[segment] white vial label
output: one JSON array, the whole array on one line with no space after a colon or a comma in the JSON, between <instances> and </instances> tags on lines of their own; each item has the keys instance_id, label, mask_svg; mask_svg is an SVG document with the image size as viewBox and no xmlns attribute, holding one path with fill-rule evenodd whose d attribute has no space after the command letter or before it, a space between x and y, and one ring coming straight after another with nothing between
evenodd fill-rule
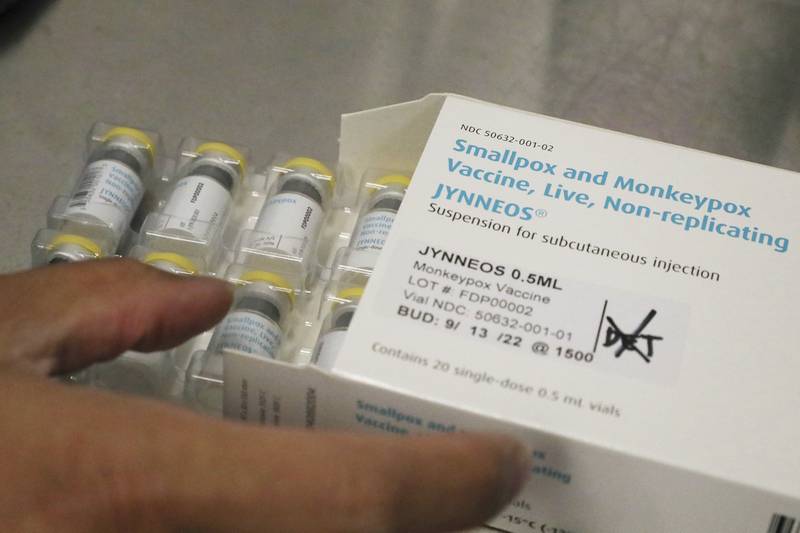
<instances>
[{"instance_id":1,"label":"white vial label","mask_svg":"<svg viewBox=\"0 0 800 533\"><path fill-rule=\"evenodd\" d=\"M320 337L316 353L314 359L315 364L320 367L329 370L333 368L336 358L344 343L348 331L344 329L338 329L329 331Z\"/></svg>"},{"instance_id":2,"label":"white vial label","mask_svg":"<svg viewBox=\"0 0 800 533\"><path fill-rule=\"evenodd\" d=\"M72 195L64 214L69 215L87 215L93 217L112 229L116 236L120 237L128 227L144 195L144 186L138 175L127 166L115 160L98 160L87 165L76 190Z\"/></svg>"},{"instance_id":3,"label":"white vial label","mask_svg":"<svg viewBox=\"0 0 800 533\"><path fill-rule=\"evenodd\" d=\"M228 314L218 328L209 351L220 352L224 349L229 349L275 359L281 342L282 334L280 327L273 321L257 313L245 310L237 310Z\"/></svg>"},{"instance_id":4,"label":"white vial label","mask_svg":"<svg viewBox=\"0 0 800 533\"><path fill-rule=\"evenodd\" d=\"M368 250L383 250L388 236L395 219L396 213L392 211L380 210L374 210L363 215L353 233L351 240L352 248L359 251Z\"/></svg>"},{"instance_id":5,"label":"white vial label","mask_svg":"<svg viewBox=\"0 0 800 533\"><path fill-rule=\"evenodd\" d=\"M276 194L268 200L263 209L258 221L250 247L259 251L277 250L295 257L305 258L310 251L319 231L323 215L321 206L306 196L290 192Z\"/></svg>"},{"instance_id":6,"label":"white vial label","mask_svg":"<svg viewBox=\"0 0 800 533\"><path fill-rule=\"evenodd\" d=\"M217 181L206 176L195 175L184 177L177 182L163 210L166 219L162 229L166 231L174 231L185 234L199 240L207 240L216 225L221 224L227 214L231 198L230 193Z\"/></svg>"}]
</instances>

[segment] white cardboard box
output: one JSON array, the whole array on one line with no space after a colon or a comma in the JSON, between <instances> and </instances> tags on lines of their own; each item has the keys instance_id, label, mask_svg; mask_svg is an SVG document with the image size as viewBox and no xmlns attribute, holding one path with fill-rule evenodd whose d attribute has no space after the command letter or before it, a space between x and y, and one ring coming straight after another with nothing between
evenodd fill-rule
<instances>
[{"instance_id":1,"label":"white cardboard box","mask_svg":"<svg viewBox=\"0 0 800 533\"><path fill-rule=\"evenodd\" d=\"M531 446L534 466L530 482L516 501L489 524L501 532L699 532L796 533L800 528L800 342L797 275L800 226L795 207L800 191L798 174L449 95L431 95L421 100L343 116L339 159L357 172L369 166L418 167L332 374L317 369L228 353L225 362L225 415L270 424L349 429L403 434L430 431L490 430L514 434Z\"/></svg>"}]
</instances>

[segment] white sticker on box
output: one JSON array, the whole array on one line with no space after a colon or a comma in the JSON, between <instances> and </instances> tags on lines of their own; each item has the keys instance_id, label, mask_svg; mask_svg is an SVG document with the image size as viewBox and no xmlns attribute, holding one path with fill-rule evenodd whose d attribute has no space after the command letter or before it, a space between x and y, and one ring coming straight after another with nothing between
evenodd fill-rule
<instances>
[{"instance_id":1,"label":"white sticker on box","mask_svg":"<svg viewBox=\"0 0 800 533\"><path fill-rule=\"evenodd\" d=\"M64 214L69 215L88 215L107 225L119 238L128 227L143 197L144 187L139 177L132 169L120 162L112 160L98 160L87 165L76 189L72 194Z\"/></svg>"},{"instance_id":2,"label":"white sticker on box","mask_svg":"<svg viewBox=\"0 0 800 533\"><path fill-rule=\"evenodd\" d=\"M205 240L209 238L212 228L223 221L227 213L231 199L230 193L218 181L206 176L185 176L177 182L163 210L166 219L162 230L176 230L185 233L198 240Z\"/></svg>"},{"instance_id":3,"label":"white sticker on box","mask_svg":"<svg viewBox=\"0 0 800 533\"><path fill-rule=\"evenodd\" d=\"M248 247L258 251L271 251L276 250L292 256L305 259L307 255L311 250L319 232L323 214L320 204L303 195L291 192L278 193L268 200L263 209Z\"/></svg>"},{"instance_id":4,"label":"white sticker on box","mask_svg":"<svg viewBox=\"0 0 800 533\"><path fill-rule=\"evenodd\" d=\"M482 352L496 361L501 357L522 358L569 368L596 370L654 383L668 384L676 380L680 370L688 311L686 305L661 298L647 297L566 278L557 274L487 258L471 256L458 251L406 240L394 256L380 291L378 313L404 322L422 324L433 332L455 335L486 345L489 349Z\"/></svg>"}]
</instances>

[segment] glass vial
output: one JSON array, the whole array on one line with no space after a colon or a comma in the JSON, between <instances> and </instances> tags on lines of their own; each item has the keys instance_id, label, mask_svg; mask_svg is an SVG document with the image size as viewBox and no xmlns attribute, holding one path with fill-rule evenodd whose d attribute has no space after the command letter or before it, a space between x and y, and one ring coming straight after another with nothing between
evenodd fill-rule
<instances>
[{"instance_id":1,"label":"glass vial","mask_svg":"<svg viewBox=\"0 0 800 533\"><path fill-rule=\"evenodd\" d=\"M240 289L232 309L215 330L209 345L208 351L218 353L224 350L234 350L276 360L283 338L283 324L286 317L291 311L294 303L294 295L285 279L274 273L262 271L251 271L242 276L241 280L249 283Z\"/></svg>"},{"instance_id":2,"label":"glass vial","mask_svg":"<svg viewBox=\"0 0 800 533\"><path fill-rule=\"evenodd\" d=\"M223 223L231 207L236 189L245 174L246 162L244 156L236 149L226 144L217 142L202 143L196 148L197 158L188 165L183 176L174 184L162 211L165 220L162 231L178 236L200 241L208 241L213 229Z\"/></svg>"},{"instance_id":3,"label":"glass vial","mask_svg":"<svg viewBox=\"0 0 800 533\"><path fill-rule=\"evenodd\" d=\"M259 215L254 235L249 247L260 252L275 252L305 261L314 248L320 231L326 208L333 191L334 181L331 171L323 164L315 159L300 157L291 160L283 165L289 172L281 177L277 185L276 193L267 199ZM323 179L320 175L328 178Z\"/></svg>"},{"instance_id":4,"label":"glass vial","mask_svg":"<svg viewBox=\"0 0 800 533\"><path fill-rule=\"evenodd\" d=\"M350 241L350 247L356 251L375 250L382 250L402 202L407 188L410 183L410 178L402 175L387 175L376 180L375 184L382 187L371 194L362 213L357 222Z\"/></svg>"},{"instance_id":5,"label":"glass vial","mask_svg":"<svg viewBox=\"0 0 800 533\"><path fill-rule=\"evenodd\" d=\"M185 378L184 402L195 410L218 417L222 417L224 390L224 349L233 350L273 359L277 358L284 337L283 324L294 304L294 294L284 278L274 273L263 271L250 271L239 279L246 284L238 289L232 309L214 331L207 350L193 353L187 367Z\"/></svg>"},{"instance_id":6,"label":"glass vial","mask_svg":"<svg viewBox=\"0 0 800 533\"><path fill-rule=\"evenodd\" d=\"M77 184L70 197L63 214L65 218L106 227L112 235L115 248L127 230L145 192L145 179L152 173L155 156L155 144L147 134L137 129L125 127L115 127L108 131L99 145L93 150ZM69 232L52 242L48 262L58 262L88 259L99 255L99 246L92 240L76 232L75 236ZM81 237L89 242L80 242L74 237Z\"/></svg>"}]
</instances>

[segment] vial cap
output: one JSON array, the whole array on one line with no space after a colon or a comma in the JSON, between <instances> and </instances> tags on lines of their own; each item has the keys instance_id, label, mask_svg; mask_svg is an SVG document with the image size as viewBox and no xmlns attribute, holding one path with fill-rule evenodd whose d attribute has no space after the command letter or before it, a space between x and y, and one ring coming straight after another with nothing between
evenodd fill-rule
<instances>
[{"instance_id":1,"label":"vial cap","mask_svg":"<svg viewBox=\"0 0 800 533\"><path fill-rule=\"evenodd\" d=\"M149 135L138 129L127 127L113 127L105 134L101 141L105 142L120 137L129 137L134 139L141 143L148 154L152 164L155 158L155 144Z\"/></svg>"},{"instance_id":2,"label":"vial cap","mask_svg":"<svg viewBox=\"0 0 800 533\"><path fill-rule=\"evenodd\" d=\"M262 271L248 271L240 277L240 281L245 282L263 282L286 293L292 305L295 303L295 295L291 286L287 280L281 276L272 272Z\"/></svg>"},{"instance_id":3,"label":"vial cap","mask_svg":"<svg viewBox=\"0 0 800 533\"><path fill-rule=\"evenodd\" d=\"M87 251L96 257L99 257L102 253L101 247L95 242L83 236L72 234L60 234L53 239L50 244L50 248L56 248L61 245L70 244L79 246Z\"/></svg>"},{"instance_id":4,"label":"vial cap","mask_svg":"<svg viewBox=\"0 0 800 533\"><path fill-rule=\"evenodd\" d=\"M351 301L355 299L360 299L363 295L364 291L364 287L348 287L337 292L336 298L343 300Z\"/></svg>"},{"instance_id":5,"label":"vial cap","mask_svg":"<svg viewBox=\"0 0 800 533\"><path fill-rule=\"evenodd\" d=\"M197 147L195 151L199 154L202 154L210 152L217 152L227 156L240 167L240 175L243 177L246 171L247 161L243 154L235 148L227 144L220 142L206 142Z\"/></svg>"},{"instance_id":6,"label":"vial cap","mask_svg":"<svg viewBox=\"0 0 800 533\"><path fill-rule=\"evenodd\" d=\"M285 162L282 167L292 170L304 169L309 169L319 174L329 176L328 185L331 191L333 191L335 184L335 177L332 171L325 164L318 160L313 158L300 156L293 158Z\"/></svg>"},{"instance_id":7,"label":"vial cap","mask_svg":"<svg viewBox=\"0 0 800 533\"><path fill-rule=\"evenodd\" d=\"M146 264L151 264L159 261L170 262L191 275L195 275L198 270L194 263L184 256L175 253L165 252L151 252L144 257L143 262Z\"/></svg>"},{"instance_id":8,"label":"vial cap","mask_svg":"<svg viewBox=\"0 0 800 533\"><path fill-rule=\"evenodd\" d=\"M411 182L411 178L407 176L399 174L392 174L390 175L386 175L379 178L375 181L376 184L382 186L399 185L405 188L409 186Z\"/></svg>"}]
</instances>

